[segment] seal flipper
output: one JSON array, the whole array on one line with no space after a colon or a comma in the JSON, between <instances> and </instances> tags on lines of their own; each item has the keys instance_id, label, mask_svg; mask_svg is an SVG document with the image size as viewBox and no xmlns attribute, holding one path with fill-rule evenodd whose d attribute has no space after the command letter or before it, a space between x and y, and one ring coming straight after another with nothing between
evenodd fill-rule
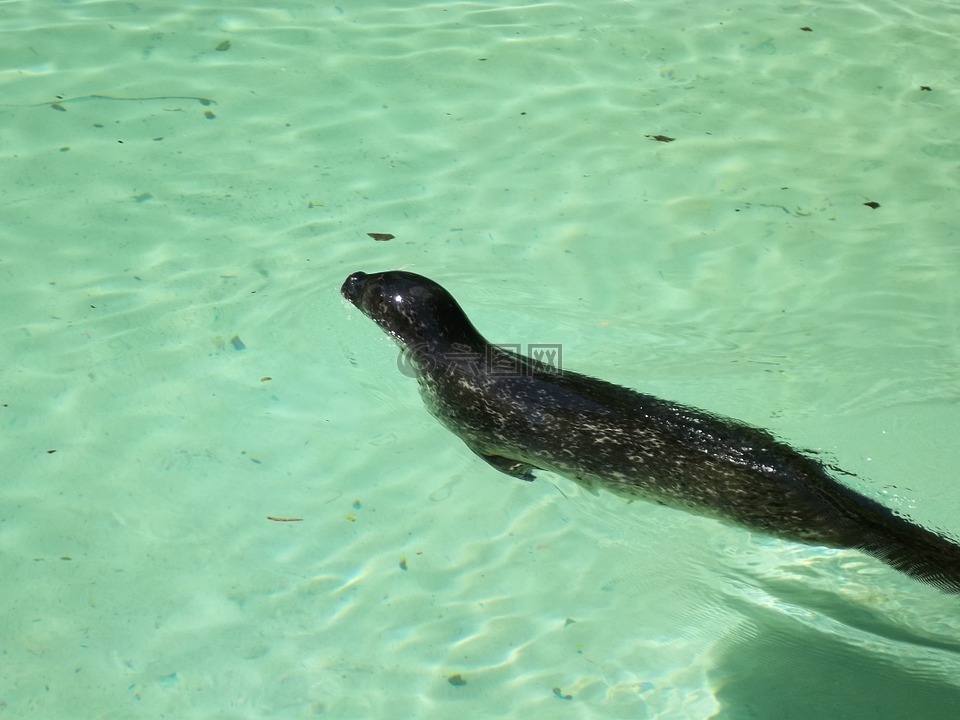
<instances>
[{"instance_id":1,"label":"seal flipper","mask_svg":"<svg viewBox=\"0 0 960 720\"><path fill-rule=\"evenodd\" d=\"M960 593L960 546L954 541L920 526L877 503L869 501L861 515L869 526L861 529L862 535L852 546L878 558L894 568L917 579L935 586L948 593Z\"/></svg>"},{"instance_id":2,"label":"seal flipper","mask_svg":"<svg viewBox=\"0 0 960 720\"><path fill-rule=\"evenodd\" d=\"M472 451L495 469L509 476L531 482L537 479L533 473L534 467L526 463L502 456L489 454L476 450L468 445Z\"/></svg>"}]
</instances>

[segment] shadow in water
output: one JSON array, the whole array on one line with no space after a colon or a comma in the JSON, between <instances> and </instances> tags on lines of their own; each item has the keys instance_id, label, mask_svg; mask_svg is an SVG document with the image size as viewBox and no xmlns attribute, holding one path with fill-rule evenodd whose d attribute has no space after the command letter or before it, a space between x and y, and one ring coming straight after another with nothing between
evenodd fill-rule
<instances>
[{"instance_id":1,"label":"shadow in water","mask_svg":"<svg viewBox=\"0 0 960 720\"><path fill-rule=\"evenodd\" d=\"M960 686L954 686L934 668L936 656L900 665L893 659L886 658L775 613L767 613L763 620L761 633L751 639L735 642L719 655L713 683L723 710L715 717L724 720L897 720L910 717L933 719L960 718Z\"/></svg>"}]
</instances>

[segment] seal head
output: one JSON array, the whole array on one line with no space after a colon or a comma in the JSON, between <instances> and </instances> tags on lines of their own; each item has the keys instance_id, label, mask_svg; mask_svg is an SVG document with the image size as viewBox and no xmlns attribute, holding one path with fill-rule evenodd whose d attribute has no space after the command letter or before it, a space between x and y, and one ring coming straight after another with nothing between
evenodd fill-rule
<instances>
[{"instance_id":1,"label":"seal head","mask_svg":"<svg viewBox=\"0 0 960 720\"><path fill-rule=\"evenodd\" d=\"M420 348L438 352L456 345L472 346L485 343L453 296L439 284L423 276L403 271L372 273L356 272L350 275L341 287L341 294L403 347L412 352Z\"/></svg>"}]
</instances>

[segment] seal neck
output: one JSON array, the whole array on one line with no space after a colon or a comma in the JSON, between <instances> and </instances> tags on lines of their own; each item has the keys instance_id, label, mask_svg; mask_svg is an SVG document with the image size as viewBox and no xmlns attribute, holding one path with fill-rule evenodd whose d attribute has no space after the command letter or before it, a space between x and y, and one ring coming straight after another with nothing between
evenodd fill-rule
<instances>
[{"instance_id":1,"label":"seal neck","mask_svg":"<svg viewBox=\"0 0 960 720\"><path fill-rule=\"evenodd\" d=\"M384 330L406 349L411 352L443 353L465 351L484 352L488 344L484 338L476 329L459 306L455 303L447 303L426 313L421 309L410 323L402 327L394 325L384 326Z\"/></svg>"}]
</instances>

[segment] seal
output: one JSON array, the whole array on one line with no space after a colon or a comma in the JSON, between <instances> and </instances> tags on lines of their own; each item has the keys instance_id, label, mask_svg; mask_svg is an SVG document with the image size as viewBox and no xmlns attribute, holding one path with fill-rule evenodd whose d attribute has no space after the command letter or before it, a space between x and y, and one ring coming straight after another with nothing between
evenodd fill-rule
<instances>
[{"instance_id":1,"label":"seal","mask_svg":"<svg viewBox=\"0 0 960 720\"><path fill-rule=\"evenodd\" d=\"M477 331L455 299L439 283L410 272L388 271L370 274L355 272L344 281L340 293L398 343L417 375L423 401L431 413L489 465L512 477L532 482L536 469L564 476L595 492L599 487L630 498L642 498L790 541L836 548L852 548L877 557L899 571L951 593L960 593L960 545L916 524L838 481L824 464L757 427L566 370L559 371L489 342Z\"/></svg>"}]
</instances>

